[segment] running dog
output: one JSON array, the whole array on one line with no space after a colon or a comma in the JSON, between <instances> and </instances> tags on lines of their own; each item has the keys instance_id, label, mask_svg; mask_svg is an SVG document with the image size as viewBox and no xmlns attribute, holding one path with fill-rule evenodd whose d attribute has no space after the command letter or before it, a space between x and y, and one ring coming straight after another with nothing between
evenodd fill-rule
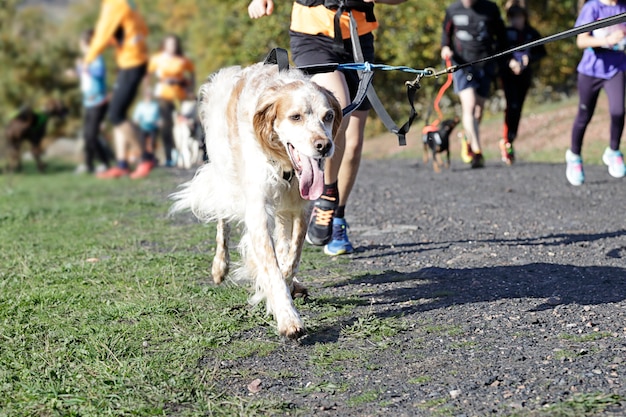
<instances>
[{"instance_id":1,"label":"running dog","mask_svg":"<svg viewBox=\"0 0 626 417\"><path fill-rule=\"evenodd\" d=\"M440 172L440 166L444 164L441 154L445 152L446 156L445 167L450 168L450 154L449 141L450 135L459 122L459 117L454 117L456 118L443 120L439 125L434 127L430 126L426 126L423 131L423 146L424 150L423 157L423 162L426 164L429 160L429 150L432 154L433 162L433 168L435 172Z\"/></svg>"},{"instance_id":2,"label":"running dog","mask_svg":"<svg viewBox=\"0 0 626 417\"><path fill-rule=\"evenodd\" d=\"M194 137L196 130L197 119L196 114L196 102L191 100L181 102L180 111L174 111L173 118L174 122L173 127L173 131L174 143L178 154L177 159L177 167L188 169L202 162L202 156L201 151L202 147L202 143Z\"/></svg>"},{"instance_id":3,"label":"running dog","mask_svg":"<svg viewBox=\"0 0 626 417\"><path fill-rule=\"evenodd\" d=\"M32 153L37 165L38 170L42 173L45 169L45 165L41 158L43 151L42 146L42 142L46 134L48 122L50 118L55 117L62 119L67 115L68 110L59 100L51 100L46 105L43 111L39 112L35 112L31 107L27 106L21 108L16 115L11 118L5 130L5 136L8 147L8 155L9 159L8 168L9 172L19 171L22 169L21 158L21 146L26 141L30 142Z\"/></svg>"},{"instance_id":4,"label":"running dog","mask_svg":"<svg viewBox=\"0 0 626 417\"><path fill-rule=\"evenodd\" d=\"M174 201L171 212L190 210L203 222L217 221L217 242L211 273L215 283L220 284L228 274L230 261L228 252L230 223L241 223L243 227L239 248L243 260L234 277L252 280L255 290L251 303L265 299L268 313L273 313L279 334L289 339L297 339L305 334L305 327L293 303L293 297L307 292L294 278L299 265L311 202L319 197L323 190L323 169L325 160L335 151L333 139L342 121L342 110L336 98L327 90L314 83L297 69L279 71L278 66L259 63L246 68L236 67L225 68L213 75L199 90L198 113L205 132L209 162L198 169L194 178L171 196Z\"/></svg>"}]
</instances>

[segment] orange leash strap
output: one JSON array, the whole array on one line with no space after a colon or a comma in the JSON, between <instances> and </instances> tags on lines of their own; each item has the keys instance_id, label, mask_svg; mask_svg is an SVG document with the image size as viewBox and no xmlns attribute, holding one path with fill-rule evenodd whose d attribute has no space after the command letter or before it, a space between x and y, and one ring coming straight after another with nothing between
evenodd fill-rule
<instances>
[{"instance_id":1,"label":"orange leash strap","mask_svg":"<svg viewBox=\"0 0 626 417\"><path fill-rule=\"evenodd\" d=\"M443 120L443 114L439 105L440 102L445 92L450 86L452 84L453 78L452 72L448 72L446 81L440 88L434 101L433 106L437 114L437 118L431 123L427 125L423 128L422 133L425 134L437 131L439 123ZM451 61L448 57L446 60L446 67L451 67Z\"/></svg>"},{"instance_id":2,"label":"orange leash strap","mask_svg":"<svg viewBox=\"0 0 626 417\"><path fill-rule=\"evenodd\" d=\"M439 104L445 92L450 86L452 84L453 78L453 74L448 72L446 82L442 86L439 91L435 99L434 103L434 107L436 112L438 116L438 120L436 124L443 120L443 115L441 110ZM446 60L446 67L451 67L451 61L448 57Z\"/></svg>"}]
</instances>

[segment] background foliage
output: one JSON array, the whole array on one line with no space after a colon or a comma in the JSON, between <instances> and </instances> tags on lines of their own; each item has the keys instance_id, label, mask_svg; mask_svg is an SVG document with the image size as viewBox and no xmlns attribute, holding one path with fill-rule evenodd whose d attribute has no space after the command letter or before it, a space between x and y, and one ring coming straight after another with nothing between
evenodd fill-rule
<instances>
[{"instance_id":1,"label":"background foliage","mask_svg":"<svg viewBox=\"0 0 626 417\"><path fill-rule=\"evenodd\" d=\"M4 124L12 112L27 102L40 107L43 97L61 97L72 105L76 116L81 112L76 82L64 78L64 70L72 66L76 55L76 38L81 31L93 25L99 9L98 1L74 0L61 14L50 14L49 9L36 6L21 6L19 0L3 0L0 10L0 67L4 70L0 74L0 122ZM137 0L151 29L150 44L152 50L156 51L165 33L177 33L183 38L187 53L195 60L199 81L222 66L238 64L245 65L261 60L270 49L277 46L289 48L288 28L291 2L277 0L274 16L253 21L247 17L248 0L178 0L174 3L168 0ZM421 68L430 66L441 67L439 56L439 41L444 10L451 1L443 3L410 0L399 6L380 5L376 6L380 27L376 33L377 62ZM572 38L547 45L549 55L542 63L532 97L536 100L554 100L571 93L574 82L575 67L580 55ZM532 24L545 36L573 26L578 8L577 0L528 0ZM408 113L404 95L404 81L413 78L403 73L381 73L376 76L375 83L379 95L390 111L399 120ZM424 88L418 98L422 105L428 105L440 80L425 80L422 84ZM110 50L106 55L113 80L114 66ZM495 0L502 6L503 0Z\"/></svg>"}]
</instances>

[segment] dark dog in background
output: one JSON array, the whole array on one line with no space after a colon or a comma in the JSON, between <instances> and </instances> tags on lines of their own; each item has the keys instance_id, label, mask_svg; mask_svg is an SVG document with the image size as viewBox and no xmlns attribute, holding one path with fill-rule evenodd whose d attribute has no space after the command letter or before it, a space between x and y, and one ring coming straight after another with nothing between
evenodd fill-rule
<instances>
[{"instance_id":1,"label":"dark dog in background","mask_svg":"<svg viewBox=\"0 0 626 417\"><path fill-rule=\"evenodd\" d=\"M441 154L445 152L446 156L445 166L449 169L450 163L450 154L449 141L450 135L459 122L458 116L453 118L444 120L435 126L426 126L423 131L423 145L424 149L423 158L424 163L429 162L429 150L432 154L433 162L433 168L435 172L440 172L440 166L444 164Z\"/></svg>"},{"instance_id":2,"label":"dark dog in background","mask_svg":"<svg viewBox=\"0 0 626 417\"><path fill-rule=\"evenodd\" d=\"M63 103L58 100L50 100L42 111L36 112L29 106L25 106L20 109L16 115L11 118L5 130L5 137L7 142L8 152L8 168L10 172L20 171L22 167L21 162L21 146L27 140L31 145L32 153L40 172L44 172L45 166L41 158L43 151L42 146L42 142L45 136L49 119L55 117L62 119L67 115L68 110Z\"/></svg>"}]
</instances>

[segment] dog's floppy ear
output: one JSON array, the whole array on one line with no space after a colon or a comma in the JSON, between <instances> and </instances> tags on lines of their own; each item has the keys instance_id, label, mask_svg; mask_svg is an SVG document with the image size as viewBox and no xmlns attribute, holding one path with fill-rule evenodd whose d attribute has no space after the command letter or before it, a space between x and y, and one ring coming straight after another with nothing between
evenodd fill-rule
<instances>
[{"instance_id":1,"label":"dog's floppy ear","mask_svg":"<svg viewBox=\"0 0 626 417\"><path fill-rule=\"evenodd\" d=\"M333 122L332 132L333 140L336 136L338 131L341 125L343 118L342 108L339 102L331 91L321 86L317 85L318 89L326 96L327 100L331 107L334 111L335 115Z\"/></svg>"},{"instance_id":2,"label":"dog's floppy ear","mask_svg":"<svg viewBox=\"0 0 626 417\"><path fill-rule=\"evenodd\" d=\"M280 98L280 91L276 88L268 88L259 99L255 111L253 118L253 127L261 146L267 155L283 154L286 152L283 145L277 140L276 133L274 129L274 123L277 117L278 105L278 101Z\"/></svg>"}]
</instances>

